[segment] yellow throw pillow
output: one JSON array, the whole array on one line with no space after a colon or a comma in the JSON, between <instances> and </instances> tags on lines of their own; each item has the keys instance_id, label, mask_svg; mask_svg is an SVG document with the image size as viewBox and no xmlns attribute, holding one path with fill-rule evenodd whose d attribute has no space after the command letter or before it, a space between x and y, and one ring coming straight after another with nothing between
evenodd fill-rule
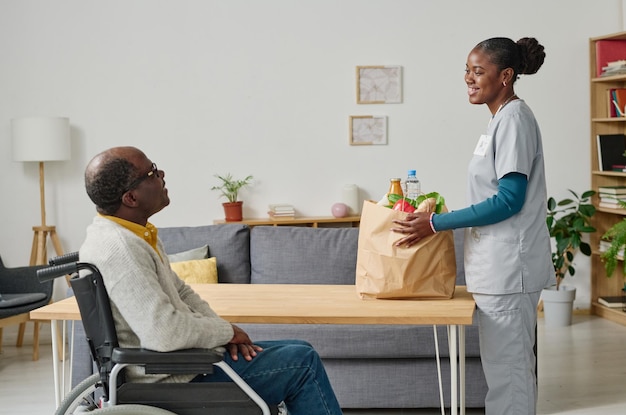
<instances>
[{"instance_id":1,"label":"yellow throw pillow","mask_svg":"<svg viewBox=\"0 0 626 415\"><path fill-rule=\"evenodd\" d=\"M217 268L216 258L214 257L204 259L175 262L171 263L171 267L182 280L189 284L204 283L218 283Z\"/></svg>"}]
</instances>

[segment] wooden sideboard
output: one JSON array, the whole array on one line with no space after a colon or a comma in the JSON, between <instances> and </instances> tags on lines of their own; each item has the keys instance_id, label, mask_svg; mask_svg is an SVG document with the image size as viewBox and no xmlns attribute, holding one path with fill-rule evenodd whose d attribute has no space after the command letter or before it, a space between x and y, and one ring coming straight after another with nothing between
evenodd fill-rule
<instances>
[{"instance_id":1,"label":"wooden sideboard","mask_svg":"<svg viewBox=\"0 0 626 415\"><path fill-rule=\"evenodd\" d=\"M245 224L251 227L256 226L306 226L315 228L322 227L338 227L342 226L349 227L358 227L360 223L360 216L349 216L341 218L337 218L330 216L308 217L282 218L275 219L271 218L257 218L243 219L242 221L232 222L227 222L222 219L213 221L214 224L223 224L227 223L238 224Z\"/></svg>"}]
</instances>

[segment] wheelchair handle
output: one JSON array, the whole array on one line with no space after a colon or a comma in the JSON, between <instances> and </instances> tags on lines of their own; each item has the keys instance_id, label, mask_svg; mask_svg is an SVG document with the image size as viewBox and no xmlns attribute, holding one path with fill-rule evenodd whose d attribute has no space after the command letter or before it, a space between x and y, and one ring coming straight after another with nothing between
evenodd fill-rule
<instances>
[{"instance_id":1,"label":"wheelchair handle","mask_svg":"<svg viewBox=\"0 0 626 415\"><path fill-rule=\"evenodd\" d=\"M70 262L77 262L79 259L79 253L80 252L77 251L69 253L63 255L52 258L49 261L49 265L53 266L58 265L66 264Z\"/></svg>"},{"instance_id":2,"label":"wheelchair handle","mask_svg":"<svg viewBox=\"0 0 626 415\"><path fill-rule=\"evenodd\" d=\"M75 262L71 262L60 265L56 265L52 266L46 268L38 269L36 273L38 278L40 282L46 282L54 279L58 277L77 272L79 268L79 263Z\"/></svg>"}]
</instances>

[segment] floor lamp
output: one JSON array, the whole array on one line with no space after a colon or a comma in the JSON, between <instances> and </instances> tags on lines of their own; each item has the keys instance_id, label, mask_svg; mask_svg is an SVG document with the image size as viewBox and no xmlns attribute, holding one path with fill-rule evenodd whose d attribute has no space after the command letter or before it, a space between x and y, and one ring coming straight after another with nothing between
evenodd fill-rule
<instances>
[{"instance_id":1,"label":"floor lamp","mask_svg":"<svg viewBox=\"0 0 626 415\"><path fill-rule=\"evenodd\" d=\"M42 265L47 263L47 239L49 235L58 256L63 254L62 248L56 232L55 226L46 225L44 161L58 161L70 159L70 144L69 119L61 117L26 117L12 119L12 140L13 160L24 162L39 162L41 226L33 226L34 235L30 260L30 265Z\"/></svg>"},{"instance_id":2,"label":"floor lamp","mask_svg":"<svg viewBox=\"0 0 626 415\"><path fill-rule=\"evenodd\" d=\"M55 227L46 225L44 163L46 161L58 161L70 159L70 136L69 119L61 117L24 117L11 120L12 150L13 161L38 162L39 166L41 225L32 227L34 234L29 265L45 265L47 261L47 238L50 237L57 255L62 255L63 251ZM39 351L39 321L34 321L33 349L33 360L37 360ZM22 346L25 328L25 323L21 323L18 331L17 346Z\"/></svg>"}]
</instances>

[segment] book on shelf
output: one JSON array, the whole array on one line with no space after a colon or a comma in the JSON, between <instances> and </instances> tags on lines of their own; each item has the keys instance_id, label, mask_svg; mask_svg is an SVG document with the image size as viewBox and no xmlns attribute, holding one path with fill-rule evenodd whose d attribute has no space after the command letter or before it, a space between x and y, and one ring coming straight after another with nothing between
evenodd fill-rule
<instances>
[{"instance_id":1,"label":"book on shelf","mask_svg":"<svg viewBox=\"0 0 626 415\"><path fill-rule=\"evenodd\" d=\"M612 171L612 165L622 165L626 164L626 158L623 153L626 152L626 135L622 134L597 134L597 141L598 165L601 171Z\"/></svg>"},{"instance_id":2,"label":"book on shelf","mask_svg":"<svg viewBox=\"0 0 626 415\"><path fill-rule=\"evenodd\" d=\"M626 199L616 199L604 198L600 198L599 204L598 206L600 207L614 209L626 209L625 205L626 203Z\"/></svg>"},{"instance_id":3,"label":"book on shelf","mask_svg":"<svg viewBox=\"0 0 626 415\"><path fill-rule=\"evenodd\" d=\"M278 211L278 212L269 210L271 211L268 211L268 214L272 216L293 216L295 215L295 211L294 210L290 211Z\"/></svg>"},{"instance_id":4,"label":"book on shelf","mask_svg":"<svg viewBox=\"0 0 626 415\"><path fill-rule=\"evenodd\" d=\"M293 219L295 218L295 214L275 214L271 212L268 212L269 218L273 220L288 220Z\"/></svg>"},{"instance_id":5,"label":"book on shelf","mask_svg":"<svg viewBox=\"0 0 626 415\"><path fill-rule=\"evenodd\" d=\"M626 88L611 88L607 89L608 107L608 113L609 117L622 117L626 116Z\"/></svg>"},{"instance_id":6,"label":"book on shelf","mask_svg":"<svg viewBox=\"0 0 626 415\"><path fill-rule=\"evenodd\" d=\"M605 252L610 246L610 241L604 240L600 240L599 245L599 252Z\"/></svg>"},{"instance_id":7,"label":"book on shelf","mask_svg":"<svg viewBox=\"0 0 626 415\"><path fill-rule=\"evenodd\" d=\"M600 201L598 205L599 207L604 208L615 209L619 209L623 207L617 202L618 201L612 202Z\"/></svg>"},{"instance_id":8,"label":"book on shelf","mask_svg":"<svg viewBox=\"0 0 626 415\"><path fill-rule=\"evenodd\" d=\"M619 203L617 202L622 201L626 202L626 195L622 194L614 194L608 193L598 192L599 197L601 202L614 203Z\"/></svg>"},{"instance_id":9,"label":"book on shelf","mask_svg":"<svg viewBox=\"0 0 626 415\"><path fill-rule=\"evenodd\" d=\"M291 212L295 211L293 206L294 205L281 203L282 204L270 204L269 206L269 210L273 212Z\"/></svg>"},{"instance_id":10,"label":"book on shelf","mask_svg":"<svg viewBox=\"0 0 626 415\"><path fill-rule=\"evenodd\" d=\"M613 195L626 195L626 186L599 186L598 189L598 193L602 194Z\"/></svg>"},{"instance_id":11,"label":"book on shelf","mask_svg":"<svg viewBox=\"0 0 626 415\"><path fill-rule=\"evenodd\" d=\"M598 297L598 303L610 308L622 308L626 307L626 295L624 296L608 296Z\"/></svg>"},{"instance_id":12,"label":"book on shelf","mask_svg":"<svg viewBox=\"0 0 626 415\"><path fill-rule=\"evenodd\" d=\"M603 68L609 66L608 64L611 63L626 59L626 40L618 39L602 39L595 42L596 62L596 77L605 76Z\"/></svg>"}]
</instances>

